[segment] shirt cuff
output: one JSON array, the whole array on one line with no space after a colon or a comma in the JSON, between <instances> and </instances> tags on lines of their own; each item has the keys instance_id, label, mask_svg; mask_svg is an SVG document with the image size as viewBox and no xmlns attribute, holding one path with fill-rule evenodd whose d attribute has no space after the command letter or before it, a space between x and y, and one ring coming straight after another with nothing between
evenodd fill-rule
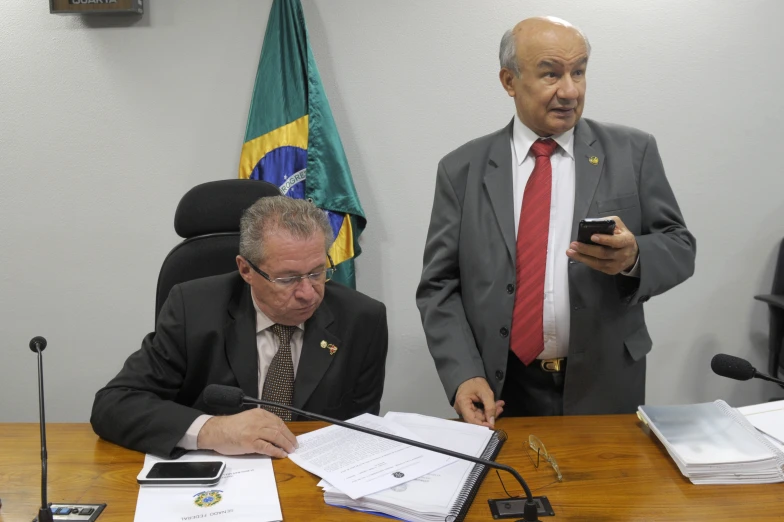
<instances>
[{"instance_id":1,"label":"shirt cuff","mask_svg":"<svg viewBox=\"0 0 784 522\"><path fill-rule=\"evenodd\" d=\"M179 441L176 446L189 451L198 449L197 444L198 435L204 424L213 416L204 414L196 418L183 436Z\"/></svg>"},{"instance_id":2,"label":"shirt cuff","mask_svg":"<svg viewBox=\"0 0 784 522\"><path fill-rule=\"evenodd\" d=\"M640 258L638 252L637 258L633 267L629 270L625 271L621 271L622 275L630 277L640 278L640 261L639 263Z\"/></svg>"}]
</instances>

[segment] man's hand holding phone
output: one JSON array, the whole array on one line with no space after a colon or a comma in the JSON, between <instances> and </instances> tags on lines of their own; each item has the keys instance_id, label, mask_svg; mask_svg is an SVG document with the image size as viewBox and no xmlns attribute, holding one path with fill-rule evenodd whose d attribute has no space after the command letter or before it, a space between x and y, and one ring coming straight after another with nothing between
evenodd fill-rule
<instances>
[{"instance_id":1,"label":"man's hand holding phone","mask_svg":"<svg viewBox=\"0 0 784 522\"><path fill-rule=\"evenodd\" d=\"M593 233L589 238L594 244L589 244L577 241L571 243L566 253L569 258L584 264L594 269L610 275L615 275L633 268L637 260L639 251L635 236L626 227L622 220L616 216L609 216L603 220L612 220L615 224L612 234ZM581 224L581 228L587 228L584 220Z\"/></svg>"}]
</instances>

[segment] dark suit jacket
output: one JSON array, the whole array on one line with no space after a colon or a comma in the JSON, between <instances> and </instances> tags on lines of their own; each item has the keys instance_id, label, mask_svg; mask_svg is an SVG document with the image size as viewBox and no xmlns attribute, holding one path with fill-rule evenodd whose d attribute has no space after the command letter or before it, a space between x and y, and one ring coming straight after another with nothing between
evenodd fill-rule
<instances>
[{"instance_id":1,"label":"dark suit jacket","mask_svg":"<svg viewBox=\"0 0 784 522\"><path fill-rule=\"evenodd\" d=\"M203 403L202 392L209 383L238 386L249 396L258 397L258 357L255 328L255 313L249 287L236 272L187 282L173 288L159 316L155 332L145 337L140 350L131 355L118 375L96 394L91 420L94 431L104 439L135 450L168 457L182 454L175 446L195 419L202 414L233 414L241 410L217 410ZM345 420L365 412L378 414L383 390L388 340L386 310L382 303L337 283L327 283L323 301L314 314L305 324L302 350L295 382L293 407ZM339 348L333 355L319 346L322 340Z\"/></svg>"},{"instance_id":2,"label":"dark suit jacket","mask_svg":"<svg viewBox=\"0 0 784 522\"><path fill-rule=\"evenodd\" d=\"M576 241L578 221L587 217L618 215L638 240L641 278L610 276L570 260L568 266L570 305L570 342L564 392L565 414L590 414L632 412L645 400L645 357L653 345L645 324L642 303L684 281L693 274L697 242L687 229L663 168L654 137L636 129L581 119L575 129L575 203L571 238ZM453 401L458 386L468 378L485 377L498 398L504 384L515 293L515 236L510 123L507 127L466 144L444 157L439 164L431 221L424 253L424 266L416 297L428 344L449 400Z\"/></svg>"}]
</instances>

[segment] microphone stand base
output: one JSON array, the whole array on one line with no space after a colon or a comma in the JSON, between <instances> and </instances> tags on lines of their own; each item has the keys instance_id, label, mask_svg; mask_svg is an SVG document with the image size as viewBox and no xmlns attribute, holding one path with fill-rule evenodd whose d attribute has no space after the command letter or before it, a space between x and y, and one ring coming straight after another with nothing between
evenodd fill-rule
<instances>
[{"instance_id":1,"label":"microphone stand base","mask_svg":"<svg viewBox=\"0 0 784 522\"><path fill-rule=\"evenodd\" d=\"M499 519L518 518L523 517L519 522L527 522L536 520L540 517L549 517L556 516L547 496L534 496L533 499L536 506L537 514L537 518L532 518L532 513L526 514L525 508L528 500L524 497L496 499L489 499L488 502L493 519ZM528 518L524 517L528 514Z\"/></svg>"},{"instance_id":2,"label":"microphone stand base","mask_svg":"<svg viewBox=\"0 0 784 522\"><path fill-rule=\"evenodd\" d=\"M58 502L49 504L50 510L39 509L39 516L32 521L35 522L49 522L68 521L91 522L95 521L104 510L107 504L88 504L66 503Z\"/></svg>"},{"instance_id":3,"label":"microphone stand base","mask_svg":"<svg viewBox=\"0 0 784 522\"><path fill-rule=\"evenodd\" d=\"M52 512L50 508L45 509L43 508L39 508L39 512L37 518L33 522L53 522L53 517Z\"/></svg>"}]
</instances>

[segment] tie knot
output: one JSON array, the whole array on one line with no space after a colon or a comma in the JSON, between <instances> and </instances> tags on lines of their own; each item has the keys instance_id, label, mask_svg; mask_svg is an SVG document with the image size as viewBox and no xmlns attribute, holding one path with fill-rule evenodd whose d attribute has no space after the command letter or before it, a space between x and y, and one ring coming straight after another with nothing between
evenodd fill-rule
<instances>
[{"instance_id":1,"label":"tie knot","mask_svg":"<svg viewBox=\"0 0 784 522\"><path fill-rule=\"evenodd\" d=\"M531 150L535 157L543 157L541 156L550 157L553 153L557 147L557 143L553 140L548 138L549 139L538 140L533 143L531 147Z\"/></svg>"},{"instance_id":2,"label":"tie knot","mask_svg":"<svg viewBox=\"0 0 784 522\"><path fill-rule=\"evenodd\" d=\"M294 331L297 327L296 326L282 325L277 323L271 326L271 330L276 334L280 342L281 346L290 346L290 341Z\"/></svg>"}]
</instances>

